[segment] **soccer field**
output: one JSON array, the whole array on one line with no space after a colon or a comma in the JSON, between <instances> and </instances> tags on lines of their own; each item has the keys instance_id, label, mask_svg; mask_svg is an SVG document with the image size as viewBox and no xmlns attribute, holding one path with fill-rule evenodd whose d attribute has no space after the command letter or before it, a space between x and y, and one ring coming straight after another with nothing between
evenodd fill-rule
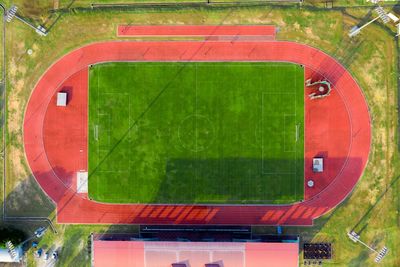
<instances>
[{"instance_id":1,"label":"soccer field","mask_svg":"<svg viewBox=\"0 0 400 267\"><path fill-rule=\"evenodd\" d=\"M288 203L303 200L304 189L304 69L298 65L287 63L261 62L158 62L134 63L123 62L98 64L90 67L89 92L89 197L96 201L114 203L146 203L191 204L196 203L219 204L267 204Z\"/></svg>"}]
</instances>

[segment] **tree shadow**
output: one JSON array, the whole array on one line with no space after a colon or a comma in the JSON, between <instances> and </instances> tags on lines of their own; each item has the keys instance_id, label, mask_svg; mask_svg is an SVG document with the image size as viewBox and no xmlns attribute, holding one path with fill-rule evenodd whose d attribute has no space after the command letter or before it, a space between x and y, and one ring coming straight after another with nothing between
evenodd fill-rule
<instances>
[{"instance_id":1,"label":"tree shadow","mask_svg":"<svg viewBox=\"0 0 400 267\"><path fill-rule=\"evenodd\" d=\"M48 18L47 18L45 22L45 26L47 30L48 34L52 30L59 21L63 15L65 13L59 12L58 13L52 12ZM76 0L71 0L66 6L65 8L68 9L73 5ZM55 17L52 21L53 16L55 16Z\"/></svg>"},{"instance_id":2,"label":"tree shadow","mask_svg":"<svg viewBox=\"0 0 400 267\"><path fill-rule=\"evenodd\" d=\"M64 245L60 248L58 248L60 256L61 255L74 255L74 251L79 247L81 247L79 251L76 255L72 261L76 262L77 260L81 260L85 259L84 255L85 251L84 252L85 246L79 246L79 243L82 242L82 238L85 238L84 231L80 229L77 229L72 235L68 235L66 239L64 241ZM67 257L59 257L59 260L58 265L61 266L66 266L71 263L71 259ZM80 266L78 265L68 265L71 266ZM64 236L66 237L66 235L64 232Z\"/></svg>"},{"instance_id":3,"label":"tree shadow","mask_svg":"<svg viewBox=\"0 0 400 267\"><path fill-rule=\"evenodd\" d=\"M371 205L357 222L352 228L351 231L354 231L360 234L367 228L368 224L368 220L371 216L372 212L381 201L383 198L388 192L390 190L395 186L400 179L399 175L392 180L386 188L379 196L375 202L375 203Z\"/></svg>"},{"instance_id":4,"label":"tree shadow","mask_svg":"<svg viewBox=\"0 0 400 267\"><path fill-rule=\"evenodd\" d=\"M52 223L56 217L51 215L55 213L55 203L52 201L57 201L57 198L61 198L68 189L65 185L56 180L50 180L55 178L55 170L58 172L68 173L63 168L57 167L53 170L49 172L34 172L35 178L32 174L20 181L8 192L4 201L2 202L4 210L3 219L3 223L12 223L19 226L30 229L32 233L39 227L42 226L46 227L51 226L51 230L57 233ZM28 228L33 225L35 228ZM67 174L72 176L72 173Z\"/></svg>"},{"instance_id":5,"label":"tree shadow","mask_svg":"<svg viewBox=\"0 0 400 267\"><path fill-rule=\"evenodd\" d=\"M364 263L366 267L366 261L369 259L370 253L368 250L361 250L358 255L352 259L350 261L348 266L355 267L364 266Z\"/></svg>"},{"instance_id":6,"label":"tree shadow","mask_svg":"<svg viewBox=\"0 0 400 267\"><path fill-rule=\"evenodd\" d=\"M302 160L273 159L241 158L223 158L221 159L169 159L166 163L164 176L152 203L185 203L189 204L202 203L216 203L269 204L279 202L296 202L303 199L303 175L295 176L296 171L302 173L304 164Z\"/></svg>"},{"instance_id":7,"label":"tree shadow","mask_svg":"<svg viewBox=\"0 0 400 267\"><path fill-rule=\"evenodd\" d=\"M314 224L311 226L282 226L282 235L288 235L292 236L296 235L301 236L300 241L300 253L303 249L303 243L311 242L314 238L324 227L335 214L338 209L334 209L328 214L324 216L314 220ZM277 228L276 226L252 226L252 231L255 233L270 235L278 235ZM321 243L323 241L328 243L332 240L320 240Z\"/></svg>"},{"instance_id":8,"label":"tree shadow","mask_svg":"<svg viewBox=\"0 0 400 267\"><path fill-rule=\"evenodd\" d=\"M14 187L12 191L7 194L6 201L6 216L34 216L47 217L54 211L55 207L54 203L45 195L33 176L30 175L18 183L16 187Z\"/></svg>"}]
</instances>

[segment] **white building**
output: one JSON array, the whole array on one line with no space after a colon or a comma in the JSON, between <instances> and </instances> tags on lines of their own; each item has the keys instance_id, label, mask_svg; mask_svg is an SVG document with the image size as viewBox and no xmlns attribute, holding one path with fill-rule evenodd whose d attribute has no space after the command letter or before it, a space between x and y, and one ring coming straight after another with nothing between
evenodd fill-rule
<instances>
[{"instance_id":1,"label":"white building","mask_svg":"<svg viewBox=\"0 0 400 267\"><path fill-rule=\"evenodd\" d=\"M22 247L17 247L13 250L15 251L15 256L13 257L8 249L2 248L0 248L0 262L2 263L6 263L6 262L10 263L13 262L18 263L22 261L23 254Z\"/></svg>"}]
</instances>

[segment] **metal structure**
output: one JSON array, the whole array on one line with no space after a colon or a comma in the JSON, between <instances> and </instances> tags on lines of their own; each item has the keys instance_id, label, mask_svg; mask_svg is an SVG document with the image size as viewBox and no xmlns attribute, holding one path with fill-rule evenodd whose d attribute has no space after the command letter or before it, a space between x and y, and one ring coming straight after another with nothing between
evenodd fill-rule
<instances>
[{"instance_id":1,"label":"metal structure","mask_svg":"<svg viewBox=\"0 0 400 267\"><path fill-rule=\"evenodd\" d=\"M34 236L38 238L41 238L44 234L46 232L47 228L43 227L38 228L34 233Z\"/></svg>"},{"instance_id":2,"label":"metal structure","mask_svg":"<svg viewBox=\"0 0 400 267\"><path fill-rule=\"evenodd\" d=\"M18 8L16 7L18 6L13 5L6 13L6 18L5 18L7 22L11 22L11 21L15 16Z\"/></svg>"},{"instance_id":3,"label":"metal structure","mask_svg":"<svg viewBox=\"0 0 400 267\"><path fill-rule=\"evenodd\" d=\"M378 254L377 255L375 258L375 262L378 263L387 255L388 251L387 247L385 246L379 251L376 250L362 241L360 239L360 235L355 232L356 231L352 231L348 233L348 236L353 242L358 243L356 242L360 243L366 247L374 253Z\"/></svg>"},{"instance_id":4,"label":"metal structure","mask_svg":"<svg viewBox=\"0 0 400 267\"><path fill-rule=\"evenodd\" d=\"M378 254L375 259L375 262L378 263L384 258L388 251L387 247L383 247L378 253Z\"/></svg>"},{"instance_id":5,"label":"metal structure","mask_svg":"<svg viewBox=\"0 0 400 267\"><path fill-rule=\"evenodd\" d=\"M400 34L400 23L396 25L397 29L397 33L396 36L399 36Z\"/></svg>"},{"instance_id":6,"label":"metal structure","mask_svg":"<svg viewBox=\"0 0 400 267\"><path fill-rule=\"evenodd\" d=\"M46 36L47 35L47 31L44 27L40 25L36 27L36 26L31 23L23 18L19 16L18 15L17 13L18 7L14 5L9 9L7 10L5 16L5 20L10 23L13 19L14 17L25 24L31 28L35 30L35 32L42 36Z\"/></svg>"},{"instance_id":7,"label":"metal structure","mask_svg":"<svg viewBox=\"0 0 400 267\"><path fill-rule=\"evenodd\" d=\"M381 19L384 24L385 24L392 20L395 22L396 22L395 16L394 15L389 13L389 15L381 6L377 6L374 10L377 14L378 16L361 26L354 26L350 31L348 35L350 36L348 37L353 37L357 35L361 32L361 30L375 21L379 19Z\"/></svg>"},{"instance_id":8,"label":"metal structure","mask_svg":"<svg viewBox=\"0 0 400 267\"><path fill-rule=\"evenodd\" d=\"M376 7L374 11L378 14L378 17L382 20L384 24L388 23L390 20L390 18L387 12L380 6Z\"/></svg>"},{"instance_id":9,"label":"metal structure","mask_svg":"<svg viewBox=\"0 0 400 267\"><path fill-rule=\"evenodd\" d=\"M303 246L303 258L306 260L328 260L332 258L332 251L333 251L331 243L304 243Z\"/></svg>"},{"instance_id":10,"label":"metal structure","mask_svg":"<svg viewBox=\"0 0 400 267\"><path fill-rule=\"evenodd\" d=\"M12 259L18 262L20 261L18 260L20 260L18 255L19 255L16 250L14 246L11 241L7 241L6 244L6 246L10 255L11 255Z\"/></svg>"},{"instance_id":11,"label":"metal structure","mask_svg":"<svg viewBox=\"0 0 400 267\"><path fill-rule=\"evenodd\" d=\"M363 25L361 27L355 26L351 29L348 35L350 36L348 37L353 37L359 34L363 28L367 27L370 24L379 19L379 16L375 18Z\"/></svg>"}]
</instances>

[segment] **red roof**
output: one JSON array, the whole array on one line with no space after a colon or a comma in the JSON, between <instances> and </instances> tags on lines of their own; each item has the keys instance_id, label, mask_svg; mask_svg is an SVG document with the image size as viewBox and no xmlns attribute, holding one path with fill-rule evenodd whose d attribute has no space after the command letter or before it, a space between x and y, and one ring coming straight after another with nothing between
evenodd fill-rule
<instances>
[{"instance_id":1,"label":"red roof","mask_svg":"<svg viewBox=\"0 0 400 267\"><path fill-rule=\"evenodd\" d=\"M152 242L134 241L117 241L95 240L94 245L93 258L95 267L101 267L105 266L110 267L122 266L141 267L171 267L173 263L187 263L187 266L194 267L203 267L207 264L212 263L220 263L220 266L229 267L298 267L298 243L253 243L231 242L162 242L156 241Z\"/></svg>"}]
</instances>

